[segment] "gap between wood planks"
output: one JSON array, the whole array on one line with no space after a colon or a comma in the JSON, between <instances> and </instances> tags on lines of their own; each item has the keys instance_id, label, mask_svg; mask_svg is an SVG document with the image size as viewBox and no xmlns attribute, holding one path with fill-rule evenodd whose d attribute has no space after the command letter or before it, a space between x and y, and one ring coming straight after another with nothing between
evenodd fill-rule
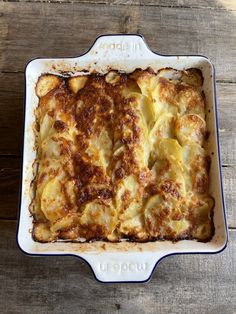
<instances>
[{"instance_id":1,"label":"gap between wood planks","mask_svg":"<svg viewBox=\"0 0 236 314\"><path fill-rule=\"evenodd\" d=\"M114 1L116 0L111 1L107 0L108 1L79 0L34 0L3 0L3 2L10 2L12 3L17 2L34 3L38 3L67 4L65 3L72 4L76 3L87 4L100 5L121 6L129 6L148 7L169 8L191 9L205 9L217 11L225 11L232 12L236 11L236 5L235 8L225 8L223 3L222 6L213 6L205 5L207 6L201 5L198 6L194 5L176 5L176 2L173 1L174 5L168 4L164 5L164 1L160 4L153 2L154 3L146 2L148 3L143 3L139 1L131 3L130 1Z\"/></svg>"}]
</instances>

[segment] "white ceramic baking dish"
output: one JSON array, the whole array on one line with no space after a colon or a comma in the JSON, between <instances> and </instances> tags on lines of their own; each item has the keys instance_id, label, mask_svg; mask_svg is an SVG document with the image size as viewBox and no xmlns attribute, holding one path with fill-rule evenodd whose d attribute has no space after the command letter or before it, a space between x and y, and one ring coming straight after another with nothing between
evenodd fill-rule
<instances>
[{"instance_id":1,"label":"white ceramic baking dish","mask_svg":"<svg viewBox=\"0 0 236 314\"><path fill-rule=\"evenodd\" d=\"M221 172L218 131L216 100L215 75L213 64L204 56L165 56L152 52L141 35L105 35L97 38L88 52L81 56L73 58L49 59L36 59L28 63L25 73L26 84L25 99L25 117L22 174L22 180L19 209L19 219L17 241L21 250L29 255L72 255L82 258L90 265L96 278L103 282L143 282L149 279L159 261L164 257L175 254L190 253L218 253L226 247L227 241L227 230ZM148 243L109 243L100 241L92 243L77 243L59 242L46 244L34 242L31 235L32 219L29 212L30 194L30 184L33 178L32 164L36 155L34 147L34 135L32 126L35 120L34 111L39 102L35 94L35 85L38 78L42 73L48 72L58 74L70 72L72 75L80 72L96 70L103 73L111 69L115 69L130 72L138 68L145 69L150 66L155 70L166 67L171 67L177 69L197 68L201 69L204 77L204 84L203 88L206 96L208 128L210 132L209 143L209 151L211 152L210 191L215 200L214 216L215 234L210 242L205 243L189 240L180 241L176 243L168 241L160 241Z\"/></svg>"}]
</instances>

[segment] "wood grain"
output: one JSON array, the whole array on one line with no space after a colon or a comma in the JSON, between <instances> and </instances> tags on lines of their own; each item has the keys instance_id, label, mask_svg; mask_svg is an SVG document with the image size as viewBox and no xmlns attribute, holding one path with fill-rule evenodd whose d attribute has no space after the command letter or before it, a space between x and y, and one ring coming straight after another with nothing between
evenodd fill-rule
<instances>
[{"instance_id":1,"label":"wood grain","mask_svg":"<svg viewBox=\"0 0 236 314\"><path fill-rule=\"evenodd\" d=\"M236 268L235 264L236 254L236 231L230 231L229 243L228 247L223 253L215 255L187 255L167 257L157 267L151 280L148 284L101 284L96 282L88 266L78 258L72 257L39 257L33 258L22 254L16 246L15 239L16 222L0 221L1 234L0 241L0 283L1 313L22 313L26 314L49 313L99 313L103 314L120 313L135 313L139 314L148 313L169 313L173 314L202 313L206 314L219 313L235 314L236 308Z\"/></svg>"},{"instance_id":2,"label":"wood grain","mask_svg":"<svg viewBox=\"0 0 236 314\"><path fill-rule=\"evenodd\" d=\"M225 165L236 165L236 122L235 124L236 118L236 104L233 99L236 99L236 91L235 84L217 84L217 95L218 111L219 129L220 139L220 143L222 162Z\"/></svg>"},{"instance_id":3,"label":"wood grain","mask_svg":"<svg viewBox=\"0 0 236 314\"><path fill-rule=\"evenodd\" d=\"M0 219L16 219L17 215L18 205L19 183L20 171L20 158L6 158L0 157L0 195ZM227 213L228 223L229 227L232 227L236 228L236 211L235 213L236 193L235 189L236 183L236 167L223 167L223 177L224 187L227 209Z\"/></svg>"},{"instance_id":4,"label":"wood grain","mask_svg":"<svg viewBox=\"0 0 236 314\"><path fill-rule=\"evenodd\" d=\"M236 197L236 189L235 191L236 183L236 168L235 166L233 167L224 167L222 168L223 180L223 185L226 203L226 207L227 217L228 226L236 228L236 213L235 209Z\"/></svg>"},{"instance_id":5,"label":"wood grain","mask_svg":"<svg viewBox=\"0 0 236 314\"><path fill-rule=\"evenodd\" d=\"M210 9L225 10L229 10L233 11L236 10L236 4L234 0L201 0L197 1L191 0L179 0L175 1L171 0L18 0L21 2L49 2L53 3L55 2L76 3L97 4L120 5L131 5L146 6L167 7L176 8L174 7L187 8L201 8ZM19 1L17 0L6 0L10 2L15 1Z\"/></svg>"},{"instance_id":6,"label":"wood grain","mask_svg":"<svg viewBox=\"0 0 236 314\"><path fill-rule=\"evenodd\" d=\"M0 157L0 218L9 219L16 219L17 215L18 207L18 199L20 184L20 158L9 158Z\"/></svg>"},{"instance_id":7,"label":"wood grain","mask_svg":"<svg viewBox=\"0 0 236 314\"><path fill-rule=\"evenodd\" d=\"M23 97L24 89L24 83L23 74L15 73L6 74L0 73L0 135L0 154L8 155L14 154L19 155L21 150L22 143L23 125L23 109L24 101Z\"/></svg>"},{"instance_id":8,"label":"wood grain","mask_svg":"<svg viewBox=\"0 0 236 314\"><path fill-rule=\"evenodd\" d=\"M144 6L120 5L115 6L102 4L94 5L83 3L51 3L0 2L0 72L13 72L22 71L29 60L38 56L50 57L79 55L88 49L96 37L103 33L140 33L144 35L151 49L164 54L201 54L209 56L216 65L218 80L236 81L235 45L236 41L236 16L234 11L199 8Z\"/></svg>"}]
</instances>

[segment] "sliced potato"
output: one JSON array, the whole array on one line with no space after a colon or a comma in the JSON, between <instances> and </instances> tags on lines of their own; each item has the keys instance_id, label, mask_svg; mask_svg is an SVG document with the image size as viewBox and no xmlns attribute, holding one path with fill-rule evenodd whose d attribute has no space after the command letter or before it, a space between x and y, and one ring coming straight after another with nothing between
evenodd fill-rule
<instances>
[{"instance_id":1,"label":"sliced potato","mask_svg":"<svg viewBox=\"0 0 236 314\"><path fill-rule=\"evenodd\" d=\"M120 210L124 210L127 211L132 204L135 211L135 209L140 206L138 204L138 194L139 184L136 179L134 175L130 175L121 181L118 185L116 189L116 196L115 200L116 204L116 208L120 211ZM133 217L132 210L131 208L131 216L129 217Z\"/></svg>"},{"instance_id":2,"label":"sliced potato","mask_svg":"<svg viewBox=\"0 0 236 314\"><path fill-rule=\"evenodd\" d=\"M60 180L64 179L65 175L65 170L67 170L67 168L63 166L63 161L61 160L50 158L47 158L40 160L38 170L38 180L37 184L40 185L45 181L50 181L46 179L50 178L51 179L57 175L58 176L59 176ZM42 174L42 178L41 176Z\"/></svg>"},{"instance_id":3,"label":"sliced potato","mask_svg":"<svg viewBox=\"0 0 236 314\"><path fill-rule=\"evenodd\" d=\"M140 189L139 183L135 177L136 176L130 175L123 180L118 186L116 190L116 207L118 211L120 224L119 230L122 234L132 236L138 237L142 238L144 236L143 231L144 233L144 225L143 216L141 212L142 210L142 192Z\"/></svg>"},{"instance_id":4,"label":"sliced potato","mask_svg":"<svg viewBox=\"0 0 236 314\"><path fill-rule=\"evenodd\" d=\"M150 71L146 70L147 71L137 70L132 73L131 78L133 78L137 83L143 95L150 97L150 92L155 88L157 81L156 75Z\"/></svg>"},{"instance_id":5,"label":"sliced potato","mask_svg":"<svg viewBox=\"0 0 236 314\"><path fill-rule=\"evenodd\" d=\"M156 116L157 117L158 117L162 114L169 113L176 115L179 111L177 99L176 100L177 94L176 87L174 82L168 80L163 77L158 77L158 80L155 88L151 93L151 97L153 101L153 105L155 106Z\"/></svg>"},{"instance_id":6,"label":"sliced potato","mask_svg":"<svg viewBox=\"0 0 236 314\"><path fill-rule=\"evenodd\" d=\"M198 144L193 142L185 145L183 145L183 150L182 148L183 155L182 153L183 158L183 162L186 167L190 168L191 166L191 164L195 164L199 159L200 162L200 159L205 157L206 155L204 148L203 148Z\"/></svg>"},{"instance_id":7,"label":"sliced potato","mask_svg":"<svg viewBox=\"0 0 236 314\"><path fill-rule=\"evenodd\" d=\"M72 215L71 213L67 215L66 216L59 219L50 227L51 232L55 233L59 231L64 230L69 228L74 227L75 224L78 224L79 220L78 215L74 213Z\"/></svg>"},{"instance_id":8,"label":"sliced potato","mask_svg":"<svg viewBox=\"0 0 236 314\"><path fill-rule=\"evenodd\" d=\"M156 142L156 146L155 144L154 149L155 150L153 154L159 159L176 160L177 162L182 163L182 148L179 144L177 140L168 138L163 138Z\"/></svg>"},{"instance_id":9,"label":"sliced potato","mask_svg":"<svg viewBox=\"0 0 236 314\"><path fill-rule=\"evenodd\" d=\"M120 74L116 71L111 71L107 73L105 77L105 81L110 84L115 84L119 83L120 79Z\"/></svg>"},{"instance_id":10,"label":"sliced potato","mask_svg":"<svg viewBox=\"0 0 236 314\"><path fill-rule=\"evenodd\" d=\"M204 149L200 145L193 143L183 146L183 163L185 171L186 187L191 190L198 193L203 194L207 192L208 188L208 171L209 165L208 158Z\"/></svg>"},{"instance_id":11,"label":"sliced potato","mask_svg":"<svg viewBox=\"0 0 236 314\"><path fill-rule=\"evenodd\" d=\"M182 75L182 71L177 70L172 68L166 68L159 70L159 71L157 75L158 77L162 77L167 79L169 80L176 81L181 79Z\"/></svg>"},{"instance_id":12,"label":"sliced potato","mask_svg":"<svg viewBox=\"0 0 236 314\"><path fill-rule=\"evenodd\" d=\"M189 221L185 219L180 219L182 220L170 220L168 224L168 225L177 238L179 237L184 233L189 230L190 224L190 222ZM167 234L168 236L168 233Z\"/></svg>"},{"instance_id":13,"label":"sliced potato","mask_svg":"<svg viewBox=\"0 0 236 314\"><path fill-rule=\"evenodd\" d=\"M34 224L33 232L32 234L35 241L46 243L46 242L50 242L56 239L57 236L58 235L50 230L50 224L47 222L48 223L38 222Z\"/></svg>"},{"instance_id":14,"label":"sliced potato","mask_svg":"<svg viewBox=\"0 0 236 314\"><path fill-rule=\"evenodd\" d=\"M45 74L40 77L36 85L36 93L38 97L42 97L46 95L47 93L56 88L58 88L62 81L62 79L55 75L51 74Z\"/></svg>"},{"instance_id":15,"label":"sliced potato","mask_svg":"<svg viewBox=\"0 0 236 314\"><path fill-rule=\"evenodd\" d=\"M201 70L195 68L191 68L184 71L182 71L182 75L181 80L186 83L193 86L197 87L201 87L203 83L203 78Z\"/></svg>"},{"instance_id":16,"label":"sliced potato","mask_svg":"<svg viewBox=\"0 0 236 314\"><path fill-rule=\"evenodd\" d=\"M112 154L112 141L106 129L104 129L98 134L93 134L89 140L89 144L87 150L86 148L86 153L90 156L91 160L94 164L95 165L100 166L105 169L107 168L111 160Z\"/></svg>"},{"instance_id":17,"label":"sliced potato","mask_svg":"<svg viewBox=\"0 0 236 314\"><path fill-rule=\"evenodd\" d=\"M151 145L153 146L160 138L173 138L174 136L174 115L170 113L168 114L169 113L165 114L162 114L157 120L150 132L149 136Z\"/></svg>"},{"instance_id":18,"label":"sliced potato","mask_svg":"<svg viewBox=\"0 0 236 314\"><path fill-rule=\"evenodd\" d=\"M158 160L154 165L152 169L154 183L156 186L156 188L163 197L167 200L174 202L178 201L182 199L186 196L186 189L185 174L182 166L177 162L173 160L172 161Z\"/></svg>"},{"instance_id":19,"label":"sliced potato","mask_svg":"<svg viewBox=\"0 0 236 314\"><path fill-rule=\"evenodd\" d=\"M106 205L99 204L99 203L95 201L93 202L87 203L83 209L82 214L80 218L80 224L83 225L90 227L95 233L93 237L96 237L96 227L100 228L102 234L99 235L104 236L106 236L114 231L117 221L117 213L111 204L110 206Z\"/></svg>"},{"instance_id":20,"label":"sliced potato","mask_svg":"<svg viewBox=\"0 0 236 314\"><path fill-rule=\"evenodd\" d=\"M124 218L123 220L121 219L120 227L119 228L119 232L123 235L130 236L132 237L133 235L136 239L140 239L145 240L147 237L147 233L145 230L144 223L144 219L142 214L137 214L131 218L122 217Z\"/></svg>"},{"instance_id":21,"label":"sliced potato","mask_svg":"<svg viewBox=\"0 0 236 314\"><path fill-rule=\"evenodd\" d=\"M207 221L207 222L196 227L192 232L192 236L197 239L201 241L209 241L213 235L213 230L212 223L209 221Z\"/></svg>"},{"instance_id":22,"label":"sliced potato","mask_svg":"<svg viewBox=\"0 0 236 314\"><path fill-rule=\"evenodd\" d=\"M183 71L172 69L174 68L163 68L165 69L161 69L158 73L158 77L163 77L169 80L176 82L183 82L190 85L198 87L201 87L203 83L203 79L201 70L195 68L191 68Z\"/></svg>"},{"instance_id":23,"label":"sliced potato","mask_svg":"<svg viewBox=\"0 0 236 314\"><path fill-rule=\"evenodd\" d=\"M77 192L76 185L76 180L74 179L70 179L72 180L67 181L64 187L66 198L68 202L69 202L73 209L73 211L77 210L77 205L76 190Z\"/></svg>"},{"instance_id":24,"label":"sliced potato","mask_svg":"<svg viewBox=\"0 0 236 314\"><path fill-rule=\"evenodd\" d=\"M42 156L43 158L64 159L69 159L74 151L75 147L73 141L73 129L71 128L70 130L72 133L71 135L68 131L63 132L63 134L58 133L54 133L43 141L41 145Z\"/></svg>"},{"instance_id":25,"label":"sliced potato","mask_svg":"<svg viewBox=\"0 0 236 314\"><path fill-rule=\"evenodd\" d=\"M169 211L168 204L166 204L160 195L155 195L149 199L145 207L144 211L144 215L146 228L151 236L157 237L161 235L162 230L163 226L168 220Z\"/></svg>"},{"instance_id":26,"label":"sliced potato","mask_svg":"<svg viewBox=\"0 0 236 314\"><path fill-rule=\"evenodd\" d=\"M150 231L151 236L165 238L170 236L170 230L172 238L176 238L180 237L189 230L190 222L184 218L184 214L181 213L181 203L171 202L170 198L168 201L167 201L159 195L154 195L156 196L151 197L147 203L145 207L145 213L144 211L146 228ZM179 219L173 219L172 217L176 211L178 213Z\"/></svg>"},{"instance_id":27,"label":"sliced potato","mask_svg":"<svg viewBox=\"0 0 236 314\"><path fill-rule=\"evenodd\" d=\"M54 121L54 120L50 115L46 114L44 115L46 116L44 116L42 121L40 125L40 141L42 142L47 138L45 137L49 136L49 133L53 125Z\"/></svg>"},{"instance_id":28,"label":"sliced potato","mask_svg":"<svg viewBox=\"0 0 236 314\"><path fill-rule=\"evenodd\" d=\"M78 76L76 77L72 77L68 79L68 85L70 89L73 93L77 94L79 90L81 90L85 85L88 79L88 77L86 76Z\"/></svg>"},{"instance_id":29,"label":"sliced potato","mask_svg":"<svg viewBox=\"0 0 236 314\"><path fill-rule=\"evenodd\" d=\"M183 145L189 142L195 142L200 145L202 145L205 137L206 131L206 123L199 115L193 114L188 114L181 117L179 117L176 121L176 123L175 127L177 139L178 139L181 145Z\"/></svg>"},{"instance_id":30,"label":"sliced potato","mask_svg":"<svg viewBox=\"0 0 236 314\"><path fill-rule=\"evenodd\" d=\"M181 85L180 91L179 91L177 96L179 112L181 115L184 114L196 114L205 119L205 102L203 94L199 91L196 87L188 85L187 86L183 85Z\"/></svg>"},{"instance_id":31,"label":"sliced potato","mask_svg":"<svg viewBox=\"0 0 236 314\"><path fill-rule=\"evenodd\" d=\"M190 218L194 220L194 227L192 231L192 236L203 241L209 240L212 237L214 230L213 224L211 218L212 212L214 205L214 200L210 197L204 197L200 202L200 204L196 206L192 209L192 215L194 215ZM198 201L199 203L199 198Z\"/></svg>"},{"instance_id":32,"label":"sliced potato","mask_svg":"<svg viewBox=\"0 0 236 314\"><path fill-rule=\"evenodd\" d=\"M156 115L155 116L155 111L153 107L151 99L148 97L139 93L131 92L133 93L128 94L127 98L128 97L133 97L137 99L136 106L137 108L140 112L147 126L148 128L152 122L155 121Z\"/></svg>"},{"instance_id":33,"label":"sliced potato","mask_svg":"<svg viewBox=\"0 0 236 314\"><path fill-rule=\"evenodd\" d=\"M43 159L44 158L48 158L59 159L61 155L61 142L57 136L52 136L54 137L47 138L43 141L41 146L42 152Z\"/></svg>"},{"instance_id":34,"label":"sliced potato","mask_svg":"<svg viewBox=\"0 0 236 314\"><path fill-rule=\"evenodd\" d=\"M58 178L54 178L45 185L47 186L44 187L41 199L41 209L48 220L54 222L58 219L66 215L66 201L65 196L63 192L62 185Z\"/></svg>"}]
</instances>

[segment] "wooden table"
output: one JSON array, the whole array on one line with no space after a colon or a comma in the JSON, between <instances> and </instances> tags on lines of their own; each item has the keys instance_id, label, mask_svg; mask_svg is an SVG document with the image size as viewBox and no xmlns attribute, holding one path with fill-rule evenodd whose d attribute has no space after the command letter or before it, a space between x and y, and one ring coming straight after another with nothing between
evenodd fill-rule
<instances>
[{"instance_id":1,"label":"wooden table","mask_svg":"<svg viewBox=\"0 0 236 314\"><path fill-rule=\"evenodd\" d=\"M111 313L115 312L128 313L236 313L236 213L235 209L236 195L236 44L236 0L177 0L146 0L86 0L38 1L12 0L0 3L0 166L0 302L0 313ZM88 266L76 257L42 257L34 258L23 255L17 247L15 239L22 136L23 103L24 81L23 74L26 63L31 59L39 56L50 57L79 55L88 49L97 35L104 33L142 33L152 50L165 54L201 54L209 56L216 67L217 88L221 150L223 165L224 188L226 197L229 232L229 246L223 253L216 255L193 255L168 257L159 264L149 284L101 284L96 282Z\"/></svg>"}]
</instances>

